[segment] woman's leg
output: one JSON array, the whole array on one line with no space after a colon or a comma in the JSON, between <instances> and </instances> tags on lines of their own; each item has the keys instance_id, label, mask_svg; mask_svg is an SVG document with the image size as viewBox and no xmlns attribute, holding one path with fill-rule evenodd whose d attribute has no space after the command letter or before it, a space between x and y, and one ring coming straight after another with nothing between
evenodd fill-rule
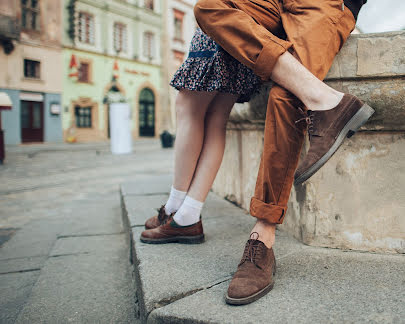
<instances>
[{"instance_id":1,"label":"woman's leg","mask_svg":"<svg viewBox=\"0 0 405 324\"><path fill-rule=\"evenodd\" d=\"M209 107L211 102L216 95L216 92L205 92L193 91L182 89L178 94L176 100L176 106L177 128L175 146L175 162L173 186L168 200L165 206L165 210L168 215L177 211L184 200L192 179L201 150L204 136L204 120L206 112Z\"/></svg>"},{"instance_id":2,"label":"woman's leg","mask_svg":"<svg viewBox=\"0 0 405 324\"><path fill-rule=\"evenodd\" d=\"M189 196L199 201L204 202L213 183L222 161L225 145L226 125L231 111L238 97L237 95L218 93L212 102L205 116L205 131L203 147L202 149L191 185L188 191Z\"/></svg>"},{"instance_id":3,"label":"woman's leg","mask_svg":"<svg viewBox=\"0 0 405 324\"><path fill-rule=\"evenodd\" d=\"M218 93L211 103L209 108L206 113L204 130L204 137L202 149L195 171L192 181L184 201L179 209L174 216L174 220L180 225L185 226L194 224L198 222L200 217L201 209L215 178L222 161L225 146L226 124L231 110L238 97L237 95Z\"/></svg>"}]
</instances>

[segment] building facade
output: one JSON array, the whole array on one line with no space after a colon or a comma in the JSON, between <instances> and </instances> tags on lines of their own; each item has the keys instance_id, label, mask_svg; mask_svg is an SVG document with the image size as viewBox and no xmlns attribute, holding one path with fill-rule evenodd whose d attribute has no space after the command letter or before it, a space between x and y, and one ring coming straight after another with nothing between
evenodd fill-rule
<instances>
[{"instance_id":1,"label":"building facade","mask_svg":"<svg viewBox=\"0 0 405 324\"><path fill-rule=\"evenodd\" d=\"M59 72L62 60L61 37L61 0L5 0L0 2L0 91L8 94L12 101L12 110L1 112L2 122L6 144L18 144L28 142L41 142L45 141L54 142L62 141L61 114L62 77Z\"/></svg>"},{"instance_id":2,"label":"building facade","mask_svg":"<svg viewBox=\"0 0 405 324\"><path fill-rule=\"evenodd\" d=\"M166 50L162 53L164 63L163 70L163 84L162 86L164 95L162 99L164 101L165 113L164 115L165 119L164 127L174 133L176 124L175 99L178 92L169 85L171 79L176 71L187 57L191 40L197 26L194 16L193 10L196 0L168 0L164 2L165 8L164 23L165 25L164 36L162 40L162 48Z\"/></svg>"},{"instance_id":3,"label":"building facade","mask_svg":"<svg viewBox=\"0 0 405 324\"><path fill-rule=\"evenodd\" d=\"M130 104L131 108L133 137L146 136L157 136L160 130L161 74L161 43L163 0L65 0L63 8L64 29L63 40L63 87L64 91L62 104L63 108L63 130L65 140L82 142L105 140L109 138L109 105L106 99L110 91L116 92Z\"/></svg>"}]
</instances>

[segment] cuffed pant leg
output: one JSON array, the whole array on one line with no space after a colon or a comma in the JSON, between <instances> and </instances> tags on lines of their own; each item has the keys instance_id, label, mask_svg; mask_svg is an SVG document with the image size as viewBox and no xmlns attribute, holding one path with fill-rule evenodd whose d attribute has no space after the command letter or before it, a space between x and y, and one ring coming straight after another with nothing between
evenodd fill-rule
<instances>
[{"instance_id":1,"label":"cuffed pant leg","mask_svg":"<svg viewBox=\"0 0 405 324\"><path fill-rule=\"evenodd\" d=\"M287 208L287 204L294 178L294 174L298 163L300 153L304 139L305 131L305 123L295 123L303 116L297 108L301 105L300 101L288 91L280 86L274 85L270 91L265 124L263 151L256 184L255 193L251 200L250 209L250 214L256 218L263 219L270 223L282 224Z\"/></svg>"},{"instance_id":2,"label":"cuffed pant leg","mask_svg":"<svg viewBox=\"0 0 405 324\"><path fill-rule=\"evenodd\" d=\"M297 108L303 107L301 102L296 97L280 86L276 85L271 89L268 103L264 136L264 146L256 184L255 193L251 200L250 211L251 215L260 219L264 219L269 222L279 224L283 222L286 213L288 201L305 134L305 122L295 122L303 117ZM307 11L307 15L303 16L301 22L294 12L284 12L282 16L285 29L289 37L294 42L294 55L318 78L323 79L332 65L334 58L348 37L355 24L354 17L346 7L344 12L336 1L294 0L294 6L302 5L312 9Z\"/></svg>"}]
</instances>

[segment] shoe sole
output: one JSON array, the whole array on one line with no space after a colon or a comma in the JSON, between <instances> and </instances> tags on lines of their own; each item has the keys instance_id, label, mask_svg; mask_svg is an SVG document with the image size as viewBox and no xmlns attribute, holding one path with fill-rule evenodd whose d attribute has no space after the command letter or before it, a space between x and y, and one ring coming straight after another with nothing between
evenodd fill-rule
<instances>
[{"instance_id":1,"label":"shoe sole","mask_svg":"<svg viewBox=\"0 0 405 324\"><path fill-rule=\"evenodd\" d=\"M236 306L241 305L245 305L253 302L259 299L264 296L272 290L274 286L274 282L273 280L270 284L258 292L250 296L242 298L233 298L228 296L228 294L225 295L225 302L230 305ZM274 277L276 273L276 263L274 263L273 274Z\"/></svg>"},{"instance_id":2,"label":"shoe sole","mask_svg":"<svg viewBox=\"0 0 405 324\"><path fill-rule=\"evenodd\" d=\"M153 239L140 236L140 241L144 243L153 244L175 243L192 244L199 244L204 242L205 238L204 234L200 234L202 235L194 236L179 236L167 238L157 239Z\"/></svg>"},{"instance_id":3,"label":"shoe sole","mask_svg":"<svg viewBox=\"0 0 405 324\"><path fill-rule=\"evenodd\" d=\"M232 305L238 306L239 305L245 305L253 302L259 299L264 296L273 289L274 285L274 281L267 286L258 292L250 296L242 298L232 298L228 296L228 294L225 295L225 300L227 304Z\"/></svg>"},{"instance_id":4,"label":"shoe sole","mask_svg":"<svg viewBox=\"0 0 405 324\"><path fill-rule=\"evenodd\" d=\"M333 155L343 143L344 139L352 137L358 130L358 129L365 124L374 113L374 109L366 104L364 104L359 110L348 122L343 128L336 139L334 143L328 151L313 165L305 172L295 179L294 184L298 185L302 183L307 180L321 168Z\"/></svg>"}]
</instances>

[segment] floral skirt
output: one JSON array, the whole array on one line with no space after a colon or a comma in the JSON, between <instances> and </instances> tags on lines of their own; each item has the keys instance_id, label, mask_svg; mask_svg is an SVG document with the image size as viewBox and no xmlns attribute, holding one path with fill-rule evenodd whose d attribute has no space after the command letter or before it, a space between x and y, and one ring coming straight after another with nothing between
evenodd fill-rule
<instances>
[{"instance_id":1,"label":"floral skirt","mask_svg":"<svg viewBox=\"0 0 405 324\"><path fill-rule=\"evenodd\" d=\"M186 89L194 91L215 91L239 95L237 102L241 103L249 101L251 97L259 88L261 84L260 78L254 74L252 70L239 62L224 50L214 41L201 31L198 27L192 39L188 58L186 60L177 71L172 78L170 85L178 90L182 89Z\"/></svg>"}]
</instances>

